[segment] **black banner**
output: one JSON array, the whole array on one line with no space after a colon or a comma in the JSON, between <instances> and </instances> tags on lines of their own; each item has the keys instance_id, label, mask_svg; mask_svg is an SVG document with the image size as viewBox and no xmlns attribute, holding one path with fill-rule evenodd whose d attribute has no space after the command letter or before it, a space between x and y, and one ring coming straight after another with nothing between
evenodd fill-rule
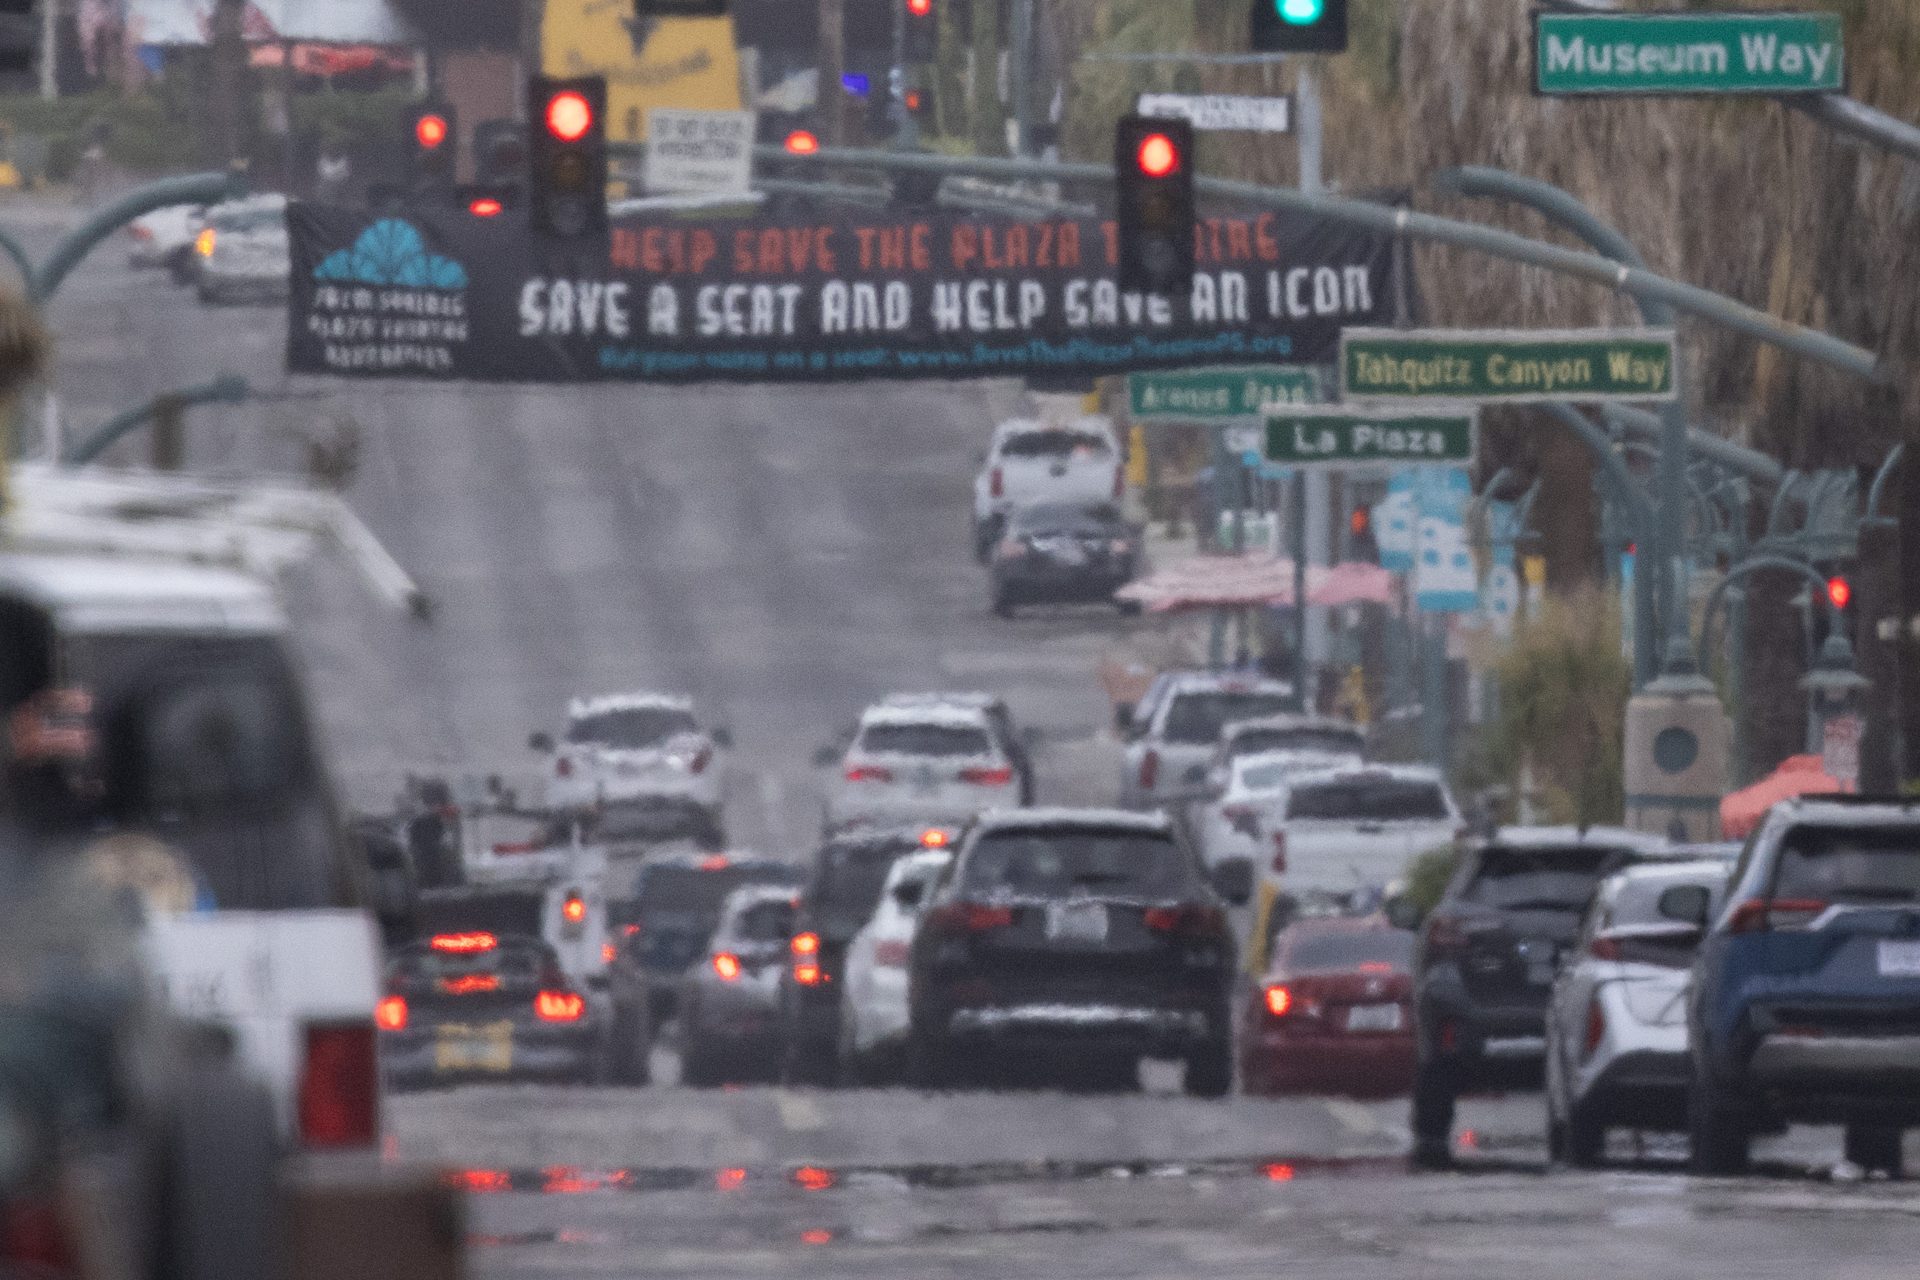
<instances>
[{"instance_id":1,"label":"black banner","mask_svg":"<svg viewBox=\"0 0 1920 1280\"><path fill-rule=\"evenodd\" d=\"M1390 323L1394 262L1389 239L1314 217L1276 213L1204 219L1197 228L1198 258L1192 292L1175 300L1117 291L1113 223L1087 219L992 220L951 213L842 215L813 221L655 216L617 220L608 240L596 246L558 244L533 237L511 215L482 220L458 210L419 210L399 216L296 203L287 214L293 244L289 368L300 373L512 381L765 381L1108 374L1139 369L1251 362L1331 362L1341 327Z\"/></svg>"}]
</instances>

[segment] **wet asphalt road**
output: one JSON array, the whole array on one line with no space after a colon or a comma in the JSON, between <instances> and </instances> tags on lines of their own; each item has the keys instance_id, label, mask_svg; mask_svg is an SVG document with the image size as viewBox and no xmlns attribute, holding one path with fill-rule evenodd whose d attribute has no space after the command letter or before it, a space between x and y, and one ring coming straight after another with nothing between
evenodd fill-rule
<instances>
[{"instance_id":1,"label":"wet asphalt road","mask_svg":"<svg viewBox=\"0 0 1920 1280\"><path fill-rule=\"evenodd\" d=\"M198 468L237 475L299 468L307 439L351 423L362 443L350 500L436 603L430 627L383 607L340 561L320 560L288 584L319 709L344 788L357 804L380 805L404 769L531 774L527 732L554 726L569 695L656 684L692 691L740 742L728 820L737 844L800 856L818 819L811 751L873 694L900 687L990 687L1047 736L1039 755L1046 799L1107 800L1116 766L1094 664L1131 626L1098 609L997 621L964 547L968 477L991 422L1019 402L1010 385L568 390L289 382L278 372L284 320L270 308L204 309L153 273L131 274L111 249L77 273L54 308L61 391L76 431L160 390L239 371L281 399L195 412L190 455ZM391 1100L392 1154L453 1168L470 1196L475 1273L483 1277L709 1276L1494 1277L1912 1277L1920 1257L1920 1195L1911 1186L1833 1181L1836 1135L1801 1131L1768 1147L1769 1175L1730 1183L1682 1177L1672 1139L1620 1147L1621 1169L1593 1174L1544 1173L1537 1099L1472 1100L1462 1107L1464 1173L1414 1178L1403 1172L1405 1104L1325 1100L1193 1102L1178 1095L1175 1071L1148 1066L1143 1094L1119 1096L734 1090L475 1088ZM0 206L0 223L44 245L62 213Z\"/></svg>"}]
</instances>

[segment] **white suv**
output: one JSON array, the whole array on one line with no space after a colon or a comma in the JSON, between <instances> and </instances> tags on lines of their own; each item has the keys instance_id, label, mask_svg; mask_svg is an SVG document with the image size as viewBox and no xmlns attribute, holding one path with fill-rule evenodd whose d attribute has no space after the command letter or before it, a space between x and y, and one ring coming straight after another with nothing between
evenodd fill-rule
<instances>
[{"instance_id":1,"label":"white suv","mask_svg":"<svg viewBox=\"0 0 1920 1280\"><path fill-rule=\"evenodd\" d=\"M689 697L653 692L638 692L577 699L569 706L567 730L558 745L544 732L532 735L530 747L553 756L546 797L548 808L567 810L589 808L601 803L653 798L684 799L699 805L717 819L724 805L725 759L731 740L725 729L704 729L695 717Z\"/></svg>"},{"instance_id":2,"label":"white suv","mask_svg":"<svg viewBox=\"0 0 1920 1280\"><path fill-rule=\"evenodd\" d=\"M830 791L826 817L829 828L856 823L958 825L989 809L1017 807L1020 801L1019 771L982 708L949 704L930 703L904 706L877 706L867 709L841 762L841 775Z\"/></svg>"}]
</instances>

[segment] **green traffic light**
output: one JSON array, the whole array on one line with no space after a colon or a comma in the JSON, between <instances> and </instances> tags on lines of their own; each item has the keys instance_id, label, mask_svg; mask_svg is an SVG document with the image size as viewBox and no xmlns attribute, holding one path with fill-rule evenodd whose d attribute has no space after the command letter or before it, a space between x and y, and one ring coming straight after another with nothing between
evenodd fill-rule
<instances>
[{"instance_id":1,"label":"green traffic light","mask_svg":"<svg viewBox=\"0 0 1920 1280\"><path fill-rule=\"evenodd\" d=\"M1325 0L1275 0L1275 7L1280 17L1290 24L1304 26L1318 22L1325 15Z\"/></svg>"}]
</instances>

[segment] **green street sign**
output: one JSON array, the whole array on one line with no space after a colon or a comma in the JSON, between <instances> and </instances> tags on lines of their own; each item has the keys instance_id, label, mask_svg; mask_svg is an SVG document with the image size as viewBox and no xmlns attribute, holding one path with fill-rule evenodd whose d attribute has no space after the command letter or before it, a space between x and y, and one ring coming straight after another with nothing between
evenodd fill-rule
<instances>
[{"instance_id":1,"label":"green street sign","mask_svg":"<svg viewBox=\"0 0 1920 1280\"><path fill-rule=\"evenodd\" d=\"M1312 404L1322 400L1320 370L1310 366L1273 365L1224 367L1131 374L1128 379L1131 415L1135 420L1166 419L1186 421L1234 417L1260 416L1270 404Z\"/></svg>"},{"instance_id":2,"label":"green street sign","mask_svg":"<svg viewBox=\"0 0 1920 1280\"><path fill-rule=\"evenodd\" d=\"M1672 329L1502 330L1426 330L1348 329L1341 336L1342 398L1354 400L1437 400L1512 403L1654 401L1674 400L1675 333Z\"/></svg>"},{"instance_id":3,"label":"green street sign","mask_svg":"<svg viewBox=\"0 0 1920 1280\"><path fill-rule=\"evenodd\" d=\"M1270 414L1267 420L1265 456L1268 461L1291 466L1361 467L1376 464L1399 466L1414 464L1469 464L1474 460L1477 410L1458 412L1408 412L1368 415L1350 406L1331 406L1322 408L1292 409Z\"/></svg>"},{"instance_id":4,"label":"green street sign","mask_svg":"<svg viewBox=\"0 0 1920 1280\"><path fill-rule=\"evenodd\" d=\"M1551 95L1638 94L1788 94L1838 92L1845 88L1843 25L1838 13L1643 13L1582 14L1535 13L1536 90Z\"/></svg>"}]
</instances>

